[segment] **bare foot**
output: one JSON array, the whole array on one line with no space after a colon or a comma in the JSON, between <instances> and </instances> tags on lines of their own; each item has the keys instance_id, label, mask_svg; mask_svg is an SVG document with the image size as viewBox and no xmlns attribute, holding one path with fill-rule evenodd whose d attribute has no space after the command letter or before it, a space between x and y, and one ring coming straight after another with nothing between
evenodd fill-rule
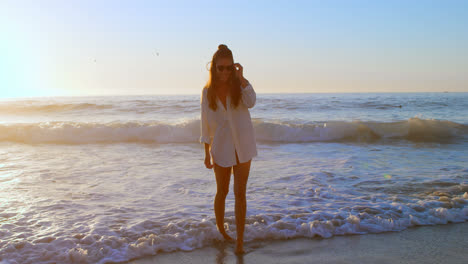
<instances>
[{"instance_id":1,"label":"bare foot","mask_svg":"<svg viewBox=\"0 0 468 264\"><path fill-rule=\"evenodd\" d=\"M225 232L221 232L221 233L226 241L230 242L234 242L234 239L231 237Z\"/></svg>"}]
</instances>

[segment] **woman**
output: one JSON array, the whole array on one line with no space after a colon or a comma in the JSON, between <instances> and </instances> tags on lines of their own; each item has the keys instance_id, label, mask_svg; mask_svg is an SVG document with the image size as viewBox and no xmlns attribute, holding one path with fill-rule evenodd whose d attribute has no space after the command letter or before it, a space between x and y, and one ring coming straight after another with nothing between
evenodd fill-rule
<instances>
[{"instance_id":1,"label":"woman","mask_svg":"<svg viewBox=\"0 0 468 264\"><path fill-rule=\"evenodd\" d=\"M250 115L248 108L255 106L256 94L249 82L243 77L243 67L238 63L234 63L232 52L226 45L221 44L213 56L211 63L209 80L203 89L201 100L201 132L200 143L204 143L205 151L205 166L209 169L214 168L217 186L217 192L215 197L214 206L217 228L227 241L235 241L225 232L224 223L225 199L228 193L231 173L231 169L234 174L235 210L237 232L236 253L243 253L243 239L246 211L246 186L252 158L257 155L255 137Z\"/></svg>"}]
</instances>

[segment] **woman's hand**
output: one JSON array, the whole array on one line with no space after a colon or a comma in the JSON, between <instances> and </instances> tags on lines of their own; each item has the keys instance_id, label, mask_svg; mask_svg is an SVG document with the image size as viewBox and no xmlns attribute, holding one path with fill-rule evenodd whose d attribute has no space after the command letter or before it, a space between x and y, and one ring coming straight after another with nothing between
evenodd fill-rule
<instances>
[{"instance_id":1,"label":"woman's hand","mask_svg":"<svg viewBox=\"0 0 468 264\"><path fill-rule=\"evenodd\" d=\"M236 77L239 78L239 79L241 83L241 87L244 88L248 85L248 81L244 78L243 73L243 67L238 63L236 63L234 64L236 73Z\"/></svg>"},{"instance_id":2,"label":"woman's hand","mask_svg":"<svg viewBox=\"0 0 468 264\"><path fill-rule=\"evenodd\" d=\"M234 63L234 68L236 75L237 78L242 81L244 79L243 74L243 67L238 63Z\"/></svg>"},{"instance_id":3,"label":"woman's hand","mask_svg":"<svg viewBox=\"0 0 468 264\"><path fill-rule=\"evenodd\" d=\"M205 155L205 159L204 163L207 169L211 169L215 166L212 164L211 163L211 158L208 154L206 157Z\"/></svg>"}]
</instances>

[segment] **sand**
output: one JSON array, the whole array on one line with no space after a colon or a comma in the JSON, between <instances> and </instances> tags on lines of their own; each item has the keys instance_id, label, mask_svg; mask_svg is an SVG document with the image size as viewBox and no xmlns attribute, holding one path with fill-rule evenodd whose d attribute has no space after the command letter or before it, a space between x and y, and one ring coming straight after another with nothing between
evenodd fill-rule
<instances>
[{"instance_id":1,"label":"sand","mask_svg":"<svg viewBox=\"0 0 468 264\"><path fill-rule=\"evenodd\" d=\"M155 256L130 261L129 264L178 263L267 263L356 263L377 263L381 264L388 263L437 263L464 264L468 263L468 222L451 224L415 227L398 232L388 232L376 234L337 236L328 239L316 238L307 239L303 238L284 240L250 242L245 245L247 253L242 256L235 256L234 251L234 244L220 243L214 246L207 247L188 252L161 253Z\"/></svg>"}]
</instances>

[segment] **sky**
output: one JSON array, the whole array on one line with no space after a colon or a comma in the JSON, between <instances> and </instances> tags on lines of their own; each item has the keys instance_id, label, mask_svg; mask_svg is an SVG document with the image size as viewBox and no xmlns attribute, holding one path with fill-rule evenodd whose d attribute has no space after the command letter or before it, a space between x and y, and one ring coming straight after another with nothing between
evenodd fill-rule
<instances>
[{"instance_id":1,"label":"sky","mask_svg":"<svg viewBox=\"0 0 468 264\"><path fill-rule=\"evenodd\" d=\"M84 0L50 1L0 0L0 98L44 96L199 94L208 79L208 65L219 44L226 44L233 52L234 60L244 66L244 75L258 93L412 92L468 92L468 1L355 1L351 0L309 1L143 1L137 0L127 1Z\"/></svg>"}]
</instances>

